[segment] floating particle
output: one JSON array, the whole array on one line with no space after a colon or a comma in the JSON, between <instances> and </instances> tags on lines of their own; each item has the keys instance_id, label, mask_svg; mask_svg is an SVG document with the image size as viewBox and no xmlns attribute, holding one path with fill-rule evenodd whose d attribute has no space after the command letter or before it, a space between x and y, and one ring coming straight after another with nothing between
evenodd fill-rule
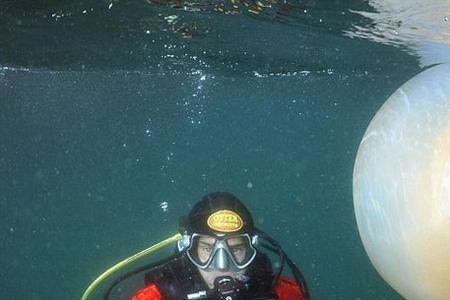
<instances>
[{"instance_id":1,"label":"floating particle","mask_svg":"<svg viewBox=\"0 0 450 300\"><path fill-rule=\"evenodd\" d=\"M163 212L167 212L168 210L168 202L164 201L165 202L160 203L160 208L161 208Z\"/></svg>"}]
</instances>

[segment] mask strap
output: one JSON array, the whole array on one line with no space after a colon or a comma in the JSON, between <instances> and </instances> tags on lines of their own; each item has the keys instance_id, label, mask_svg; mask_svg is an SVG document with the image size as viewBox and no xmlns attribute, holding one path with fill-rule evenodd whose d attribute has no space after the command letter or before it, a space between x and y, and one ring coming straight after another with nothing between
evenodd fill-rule
<instances>
[{"instance_id":1,"label":"mask strap","mask_svg":"<svg viewBox=\"0 0 450 300\"><path fill-rule=\"evenodd\" d=\"M181 239L177 242L177 247L179 252L181 252L189 248L189 247L191 243L191 236L187 234L184 234Z\"/></svg>"}]
</instances>

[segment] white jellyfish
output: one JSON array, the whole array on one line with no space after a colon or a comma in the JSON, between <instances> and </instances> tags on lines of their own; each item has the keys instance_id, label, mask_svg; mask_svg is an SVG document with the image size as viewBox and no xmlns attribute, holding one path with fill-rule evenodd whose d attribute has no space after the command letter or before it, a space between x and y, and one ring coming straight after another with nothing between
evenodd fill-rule
<instances>
[{"instance_id":1,"label":"white jellyfish","mask_svg":"<svg viewBox=\"0 0 450 300\"><path fill-rule=\"evenodd\" d=\"M407 82L390 97L373 118L361 142L354 167L353 182L354 207L359 231L365 249L372 263L383 278L406 299L421 299L446 300L450 299L450 63L432 67Z\"/></svg>"}]
</instances>

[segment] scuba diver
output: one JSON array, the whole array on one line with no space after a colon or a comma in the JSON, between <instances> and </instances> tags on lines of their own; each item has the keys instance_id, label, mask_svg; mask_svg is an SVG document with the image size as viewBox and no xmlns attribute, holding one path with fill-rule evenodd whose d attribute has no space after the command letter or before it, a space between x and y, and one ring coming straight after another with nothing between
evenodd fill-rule
<instances>
[{"instance_id":1,"label":"scuba diver","mask_svg":"<svg viewBox=\"0 0 450 300\"><path fill-rule=\"evenodd\" d=\"M251 214L241 201L232 194L224 192L217 192L206 195L194 205L189 214L179 223L182 237L177 243L176 253L164 261L150 267L145 274L145 287L139 290L132 296L131 300L186 300L190 299L259 300L309 300L308 290L302 275L295 265L287 256L276 241L254 226ZM290 279L281 275L284 263L288 265L295 279ZM274 268L269 257L269 252L278 256L280 261L278 267ZM269 251L262 251L263 248Z\"/></svg>"}]
</instances>

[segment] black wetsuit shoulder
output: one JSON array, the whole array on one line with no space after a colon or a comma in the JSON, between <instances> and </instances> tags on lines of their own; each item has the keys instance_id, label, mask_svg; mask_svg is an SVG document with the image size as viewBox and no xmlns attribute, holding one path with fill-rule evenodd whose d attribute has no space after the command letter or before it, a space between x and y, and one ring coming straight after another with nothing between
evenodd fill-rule
<instances>
[{"instance_id":1,"label":"black wetsuit shoulder","mask_svg":"<svg viewBox=\"0 0 450 300\"><path fill-rule=\"evenodd\" d=\"M166 263L153 268L145 274L145 285L153 283L159 287L163 294L166 300L174 300L185 299L187 294L207 289L207 287L196 268L189 260L185 254L183 254Z\"/></svg>"}]
</instances>

